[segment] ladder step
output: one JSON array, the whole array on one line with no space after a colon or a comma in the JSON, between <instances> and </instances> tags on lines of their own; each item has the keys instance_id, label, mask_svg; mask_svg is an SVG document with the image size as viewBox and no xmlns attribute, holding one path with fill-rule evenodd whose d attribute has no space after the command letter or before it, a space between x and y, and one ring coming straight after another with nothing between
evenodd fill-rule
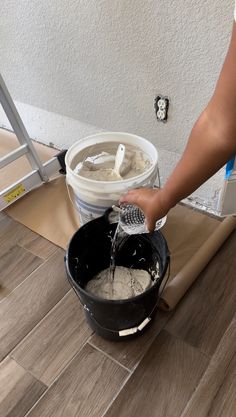
<instances>
[{"instance_id":1,"label":"ladder step","mask_svg":"<svg viewBox=\"0 0 236 417\"><path fill-rule=\"evenodd\" d=\"M29 152L27 144L24 144L6 155L4 157L0 158L0 169L14 161Z\"/></svg>"}]
</instances>

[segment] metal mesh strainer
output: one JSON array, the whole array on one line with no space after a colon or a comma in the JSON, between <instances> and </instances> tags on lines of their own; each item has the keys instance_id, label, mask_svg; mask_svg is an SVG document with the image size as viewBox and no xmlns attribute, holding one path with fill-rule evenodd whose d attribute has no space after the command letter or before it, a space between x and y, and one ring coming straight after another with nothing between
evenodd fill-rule
<instances>
[{"instance_id":1,"label":"metal mesh strainer","mask_svg":"<svg viewBox=\"0 0 236 417\"><path fill-rule=\"evenodd\" d=\"M141 209L134 205L123 204L120 206L119 215L119 223L121 228L128 234L137 234L148 233L148 230L146 225L145 216ZM166 221L166 216L156 222L155 230L159 229L164 225Z\"/></svg>"}]
</instances>

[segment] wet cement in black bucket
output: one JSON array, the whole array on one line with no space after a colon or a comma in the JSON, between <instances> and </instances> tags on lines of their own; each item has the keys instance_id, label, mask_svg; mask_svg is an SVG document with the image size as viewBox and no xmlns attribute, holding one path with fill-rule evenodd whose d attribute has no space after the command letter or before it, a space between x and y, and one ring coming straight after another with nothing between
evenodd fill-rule
<instances>
[{"instance_id":1,"label":"wet cement in black bucket","mask_svg":"<svg viewBox=\"0 0 236 417\"><path fill-rule=\"evenodd\" d=\"M96 296L86 291L85 287L88 282L101 271L109 267L110 263L111 242L118 224L110 224L108 220L108 216L105 215L88 223L80 228L74 235L70 241L66 255L66 268L69 281L79 298L84 308L87 320L94 331L103 337L113 340L123 340L140 334L147 328L146 324L154 316L158 299L158 294L161 283L165 275L169 262L169 253L166 241L162 234L158 231L148 234L135 235L127 236L118 246L116 256L116 265L136 269L145 270L152 273L153 277L156 275L156 266L159 265L159 279L147 290L141 294L135 297L122 300L107 300Z\"/></svg>"}]
</instances>

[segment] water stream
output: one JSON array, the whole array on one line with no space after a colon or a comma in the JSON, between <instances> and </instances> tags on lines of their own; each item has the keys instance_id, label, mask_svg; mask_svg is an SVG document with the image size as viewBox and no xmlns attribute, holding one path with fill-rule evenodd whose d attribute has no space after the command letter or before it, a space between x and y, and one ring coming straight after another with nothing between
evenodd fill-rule
<instances>
[{"instance_id":1,"label":"water stream","mask_svg":"<svg viewBox=\"0 0 236 417\"><path fill-rule=\"evenodd\" d=\"M111 282L113 283L114 279L115 270L116 266L116 255L118 244L119 243L124 239L126 235L121 227L119 222L118 221L117 227L115 231L115 233L112 239L110 257L110 274L109 272Z\"/></svg>"}]
</instances>

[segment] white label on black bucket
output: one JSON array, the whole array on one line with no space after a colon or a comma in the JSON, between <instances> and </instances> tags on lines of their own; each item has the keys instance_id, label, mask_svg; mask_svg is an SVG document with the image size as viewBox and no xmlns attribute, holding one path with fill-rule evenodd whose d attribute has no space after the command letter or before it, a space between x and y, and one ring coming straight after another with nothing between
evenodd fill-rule
<instances>
[{"instance_id":1,"label":"white label on black bucket","mask_svg":"<svg viewBox=\"0 0 236 417\"><path fill-rule=\"evenodd\" d=\"M138 326L138 330L142 331L141 330L151 321L151 318L149 317L147 318Z\"/></svg>"},{"instance_id":2,"label":"white label on black bucket","mask_svg":"<svg viewBox=\"0 0 236 417\"><path fill-rule=\"evenodd\" d=\"M132 328L126 329L119 331L119 336L127 336L135 333L139 330L140 332L151 320L150 316L149 318L148 316L147 318L143 320L143 321L138 327L134 327Z\"/></svg>"},{"instance_id":3,"label":"white label on black bucket","mask_svg":"<svg viewBox=\"0 0 236 417\"><path fill-rule=\"evenodd\" d=\"M139 330L138 329L137 327L133 327L135 328L126 329L119 331L119 336L127 336L135 333Z\"/></svg>"}]
</instances>

